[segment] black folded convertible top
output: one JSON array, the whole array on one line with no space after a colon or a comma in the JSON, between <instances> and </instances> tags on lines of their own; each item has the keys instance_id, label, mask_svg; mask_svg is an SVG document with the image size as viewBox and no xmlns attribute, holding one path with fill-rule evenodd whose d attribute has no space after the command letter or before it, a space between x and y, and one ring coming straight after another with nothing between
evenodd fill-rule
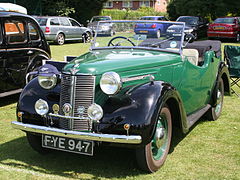
<instances>
[{"instance_id":1,"label":"black folded convertible top","mask_svg":"<svg viewBox=\"0 0 240 180\"><path fill-rule=\"evenodd\" d=\"M215 40L205 40L201 41L195 41L191 43L188 43L186 47L184 48L189 49L197 49L199 53L200 58L201 57L203 56L205 52L210 50L214 51L217 57L219 57L221 54L221 41Z\"/></svg>"}]
</instances>

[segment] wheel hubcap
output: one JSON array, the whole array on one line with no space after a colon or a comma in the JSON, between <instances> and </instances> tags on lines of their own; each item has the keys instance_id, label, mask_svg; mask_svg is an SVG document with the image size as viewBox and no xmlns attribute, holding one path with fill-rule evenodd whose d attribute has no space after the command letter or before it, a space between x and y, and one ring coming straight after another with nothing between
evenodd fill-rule
<instances>
[{"instance_id":1,"label":"wheel hubcap","mask_svg":"<svg viewBox=\"0 0 240 180\"><path fill-rule=\"evenodd\" d=\"M165 117L166 116L160 116L158 120L158 122L156 130L154 137L152 141L152 151L153 157L155 160L159 160L163 156L166 149L167 144L168 140L167 133L168 135L167 121Z\"/></svg>"},{"instance_id":2,"label":"wheel hubcap","mask_svg":"<svg viewBox=\"0 0 240 180\"><path fill-rule=\"evenodd\" d=\"M222 94L220 90L218 90L217 95L217 102L215 110L216 114L220 113L222 105Z\"/></svg>"}]
</instances>

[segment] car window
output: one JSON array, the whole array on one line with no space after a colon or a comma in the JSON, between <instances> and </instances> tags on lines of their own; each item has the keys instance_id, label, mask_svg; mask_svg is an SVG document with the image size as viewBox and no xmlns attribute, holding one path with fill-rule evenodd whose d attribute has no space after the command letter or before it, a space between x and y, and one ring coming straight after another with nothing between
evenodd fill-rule
<instances>
[{"instance_id":1,"label":"car window","mask_svg":"<svg viewBox=\"0 0 240 180\"><path fill-rule=\"evenodd\" d=\"M78 23L74 20L73 19L69 19L70 23L71 21L72 26L74 26L81 27L79 23Z\"/></svg>"},{"instance_id":2,"label":"car window","mask_svg":"<svg viewBox=\"0 0 240 180\"><path fill-rule=\"evenodd\" d=\"M50 25L60 25L59 19L57 18L52 18L50 21Z\"/></svg>"},{"instance_id":3,"label":"car window","mask_svg":"<svg viewBox=\"0 0 240 180\"><path fill-rule=\"evenodd\" d=\"M228 23L233 24L234 22L234 18L218 18L213 22L216 23L221 23L230 24Z\"/></svg>"},{"instance_id":4,"label":"car window","mask_svg":"<svg viewBox=\"0 0 240 180\"><path fill-rule=\"evenodd\" d=\"M28 26L29 32L30 40L39 40L40 38L39 32L35 24L31 23L29 23Z\"/></svg>"},{"instance_id":5,"label":"car window","mask_svg":"<svg viewBox=\"0 0 240 180\"><path fill-rule=\"evenodd\" d=\"M198 22L198 17L180 17L176 20L179 22L185 22L187 26L188 25L196 25Z\"/></svg>"},{"instance_id":6,"label":"car window","mask_svg":"<svg viewBox=\"0 0 240 180\"><path fill-rule=\"evenodd\" d=\"M40 26L46 26L48 18L35 18L38 22Z\"/></svg>"},{"instance_id":7,"label":"car window","mask_svg":"<svg viewBox=\"0 0 240 180\"><path fill-rule=\"evenodd\" d=\"M109 17L93 17L91 21L91 22L100 21L111 20L111 18Z\"/></svg>"},{"instance_id":8,"label":"car window","mask_svg":"<svg viewBox=\"0 0 240 180\"><path fill-rule=\"evenodd\" d=\"M61 25L66 26L70 26L70 23L67 18L60 18L60 21Z\"/></svg>"},{"instance_id":9,"label":"car window","mask_svg":"<svg viewBox=\"0 0 240 180\"><path fill-rule=\"evenodd\" d=\"M26 30L24 24L24 22L20 20L6 20L4 23L5 32L6 34L7 42L11 44L12 43L22 43L27 41Z\"/></svg>"}]
</instances>

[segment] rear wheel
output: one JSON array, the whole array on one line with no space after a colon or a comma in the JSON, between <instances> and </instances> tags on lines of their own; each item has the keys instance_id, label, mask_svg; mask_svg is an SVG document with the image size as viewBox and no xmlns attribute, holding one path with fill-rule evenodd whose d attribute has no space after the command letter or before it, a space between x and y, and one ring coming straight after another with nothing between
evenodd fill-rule
<instances>
[{"instance_id":1,"label":"rear wheel","mask_svg":"<svg viewBox=\"0 0 240 180\"><path fill-rule=\"evenodd\" d=\"M154 136L151 142L145 146L136 150L136 156L139 167L143 170L149 172L154 172L158 170L164 163L167 157L169 151L171 140L172 132L172 128L171 113L168 107L166 106L161 109L161 110L157 118L157 124Z\"/></svg>"},{"instance_id":2,"label":"rear wheel","mask_svg":"<svg viewBox=\"0 0 240 180\"><path fill-rule=\"evenodd\" d=\"M222 110L223 105L224 91L224 84L222 78L220 78L220 80L218 82L218 86L217 91L216 91L214 96L216 97L216 104L209 109L206 115L209 120L216 120L220 117Z\"/></svg>"},{"instance_id":3,"label":"rear wheel","mask_svg":"<svg viewBox=\"0 0 240 180\"><path fill-rule=\"evenodd\" d=\"M82 35L82 39L83 43L89 43L91 41L91 37L92 37L90 32L87 32Z\"/></svg>"},{"instance_id":4,"label":"rear wheel","mask_svg":"<svg viewBox=\"0 0 240 180\"><path fill-rule=\"evenodd\" d=\"M44 148L42 146L42 138L41 136L30 133L26 133L27 137L27 139L31 147L36 151L41 154L46 154L50 152L50 149Z\"/></svg>"},{"instance_id":5,"label":"rear wheel","mask_svg":"<svg viewBox=\"0 0 240 180\"><path fill-rule=\"evenodd\" d=\"M64 34L60 33L57 35L56 41L55 42L59 45L63 45L65 41L65 37Z\"/></svg>"}]
</instances>

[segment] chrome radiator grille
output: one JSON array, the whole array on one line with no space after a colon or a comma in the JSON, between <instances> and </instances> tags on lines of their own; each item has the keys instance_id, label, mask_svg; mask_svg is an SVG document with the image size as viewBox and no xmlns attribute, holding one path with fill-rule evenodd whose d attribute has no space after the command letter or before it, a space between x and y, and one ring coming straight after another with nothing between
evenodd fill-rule
<instances>
[{"instance_id":1,"label":"chrome radiator grille","mask_svg":"<svg viewBox=\"0 0 240 180\"><path fill-rule=\"evenodd\" d=\"M60 111L60 115L64 115L62 108L65 103L68 103L72 105L72 112L69 116L76 117L84 117L80 119L61 119L60 122L60 127L64 129L77 130L85 130L87 131L92 129L92 122L88 119L86 118L88 117L87 112L88 107L92 104L94 100L95 80L95 76L87 75L78 75L62 74L61 86L60 105L61 110ZM79 107L82 108L84 107L84 111L81 115L77 112Z\"/></svg>"}]
</instances>

